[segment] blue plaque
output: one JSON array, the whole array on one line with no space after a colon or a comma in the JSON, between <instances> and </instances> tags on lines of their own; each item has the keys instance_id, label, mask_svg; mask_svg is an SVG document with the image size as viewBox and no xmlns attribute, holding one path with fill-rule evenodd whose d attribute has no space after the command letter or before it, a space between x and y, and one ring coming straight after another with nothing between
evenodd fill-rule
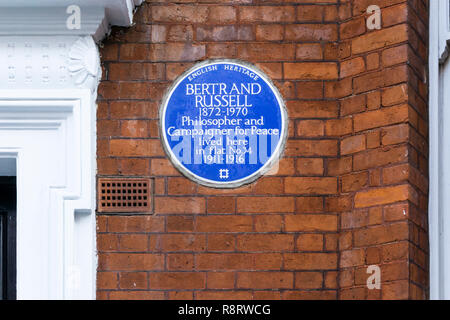
<instances>
[{"instance_id":1,"label":"blue plaque","mask_svg":"<svg viewBox=\"0 0 450 320\"><path fill-rule=\"evenodd\" d=\"M165 95L160 111L160 124L162 144L171 161L187 177L205 186L220 188L234 188L253 181L266 172L277 162L284 147L287 134L287 114L283 100L278 90L264 73L254 66L235 60L211 60L196 65L177 79Z\"/></svg>"}]
</instances>

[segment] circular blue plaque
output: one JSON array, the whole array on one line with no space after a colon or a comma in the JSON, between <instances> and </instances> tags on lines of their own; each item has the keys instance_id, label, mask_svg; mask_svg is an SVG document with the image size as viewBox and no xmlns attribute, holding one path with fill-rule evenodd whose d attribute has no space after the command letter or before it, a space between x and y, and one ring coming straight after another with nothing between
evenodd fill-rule
<instances>
[{"instance_id":1,"label":"circular blue plaque","mask_svg":"<svg viewBox=\"0 0 450 320\"><path fill-rule=\"evenodd\" d=\"M234 188L253 181L266 172L278 161L285 144L287 133L287 112L280 93L267 76L255 66L235 60L210 60L196 65L177 79L165 95L160 111L160 127L163 146L171 161L184 175L202 185L219 188Z\"/></svg>"}]
</instances>

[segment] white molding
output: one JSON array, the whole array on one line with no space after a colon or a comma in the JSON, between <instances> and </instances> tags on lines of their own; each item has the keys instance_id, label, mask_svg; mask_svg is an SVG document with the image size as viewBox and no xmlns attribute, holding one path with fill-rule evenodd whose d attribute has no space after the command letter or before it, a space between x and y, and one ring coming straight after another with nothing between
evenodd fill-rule
<instances>
[{"instance_id":1,"label":"white molding","mask_svg":"<svg viewBox=\"0 0 450 320\"><path fill-rule=\"evenodd\" d=\"M54 7L50 8L34 7L17 8L15 7L9 7L0 9L0 36L25 35L92 35L96 34L98 29L103 26L102 24L105 17L105 12L103 7L87 7L81 8L81 17L80 29L68 29L66 23L69 16L66 12L66 7Z\"/></svg>"},{"instance_id":2,"label":"white molding","mask_svg":"<svg viewBox=\"0 0 450 320\"><path fill-rule=\"evenodd\" d=\"M429 225L430 263L429 277L430 281L430 299L450 299L450 277L448 273L450 266L450 217L448 213L450 209L450 170L450 126L450 76L449 46L450 42L450 7L449 0L430 1L429 52L429 131L430 143L429 156L429 177L430 181L429 198Z\"/></svg>"},{"instance_id":3,"label":"white molding","mask_svg":"<svg viewBox=\"0 0 450 320\"><path fill-rule=\"evenodd\" d=\"M78 90L40 90L26 91L0 90L0 135L9 136L8 142L3 139L0 148L0 156L17 158L18 195L17 222L18 251L17 266L17 291L19 299L95 299L96 262L95 227L95 140L90 133L95 131L95 101L90 90L80 89ZM49 139L37 139L38 135ZM42 150L54 150L50 152L39 152Z\"/></svg>"},{"instance_id":4,"label":"white molding","mask_svg":"<svg viewBox=\"0 0 450 320\"><path fill-rule=\"evenodd\" d=\"M98 49L90 35L81 37L75 36L6 36L0 38L0 89L52 89L87 88L95 92L101 77L101 68Z\"/></svg>"},{"instance_id":5,"label":"white molding","mask_svg":"<svg viewBox=\"0 0 450 320\"><path fill-rule=\"evenodd\" d=\"M123 26L130 26L133 22L133 15L137 6L141 4L144 0L30 0L0 0L0 36L59 35L86 36L92 36L96 42L101 41L110 30L110 26L114 25ZM67 7L71 5L76 5L80 7L81 11L81 24L79 29L68 29L66 25L67 18L71 15L66 12Z\"/></svg>"},{"instance_id":6,"label":"white molding","mask_svg":"<svg viewBox=\"0 0 450 320\"><path fill-rule=\"evenodd\" d=\"M101 68L97 44L109 31L111 25L130 26L135 9L144 0L0 0L0 158L16 158L18 198L18 253L17 294L19 299L94 299L96 295L96 222L95 217L96 199L95 195L96 165L96 99L98 83L101 77ZM81 9L81 28L72 30L66 28L67 10L68 5L78 5Z\"/></svg>"},{"instance_id":7,"label":"white molding","mask_svg":"<svg viewBox=\"0 0 450 320\"><path fill-rule=\"evenodd\" d=\"M99 53L96 45L91 37L80 37L71 47L69 53L69 65L68 69L77 86L84 85L91 88L92 92L96 89L101 76L101 69Z\"/></svg>"},{"instance_id":8,"label":"white molding","mask_svg":"<svg viewBox=\"0 0 450 320\"><path fill-rule=\"evenodd\" d=\"M439 29L437 38L438 44L439 56L439 60L442 65L445 62L449 55L450 28L450 4L448 0L437 0L435 5L437 6L438 10L434 15L434 19L433 23L437 22Z\"/></svg>"}]
</instances>

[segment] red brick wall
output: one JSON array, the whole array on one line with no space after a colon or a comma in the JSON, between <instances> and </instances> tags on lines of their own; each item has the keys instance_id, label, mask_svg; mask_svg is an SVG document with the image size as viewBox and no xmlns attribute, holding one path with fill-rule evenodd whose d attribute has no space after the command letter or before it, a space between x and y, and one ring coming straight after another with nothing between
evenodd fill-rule
<instances>
[{"instance_id":1,"label":"red brick wall","mask_svg":"<svg viewBox=\"0 0 450 320\"><path fill-rule=\"evenodd\" d=\"M428 142L427 87L425 83L427 74L428 3L423 1L388 1L360 0L341 4L340 40L343 47L340 64L340 79L335 85L336 96L340 102L340 120L347 131L340 130L340 157L334 174L339 175L341 197L348 203L340 215L340 229L339 296L343 299L358 298L408 299L426 298L428 294L428 242L427 227L428 177ZM382 9L382 30L365 32L365 12L369 4L378 4ZM367 266L376 264L381 267L381 290L367 290Z\"/></svg>"},{"instance_id":2,"label":"red brick wall","mask_svg":"<svg viewBox=\"0 0 450 320\"><path fill-rule=\"evenodd\" d=\"M349 1L266 1L260 0L146 1L136 14L136 25L130 28L115 28L101 51L104 70L98 101L98 176L147 177L153 178L154 210L147 215L98 215L98 247L99 261L97 285L99 299L193 299L221 298L252 299L423 298L427 295L427 91L426 87L427 3L421 1L367 0ZM157 113L162 95L173 80L195 62L210 58L237 58L255 63L274 80L286 101L290 121L287 148L278 170L250 185L232 190L217 190L197 185L180 175L168 161L159 141ZM383 7L383 30L366 32L363 12L372 3ZM383 288L372 292L365 289L366 269L369 264L381 265Z\"/></svg>"}]
</instances>

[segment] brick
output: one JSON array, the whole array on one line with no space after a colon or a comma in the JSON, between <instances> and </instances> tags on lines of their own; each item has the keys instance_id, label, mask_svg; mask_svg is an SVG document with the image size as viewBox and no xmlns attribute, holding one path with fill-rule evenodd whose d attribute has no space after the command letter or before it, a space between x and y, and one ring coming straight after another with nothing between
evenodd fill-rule
<instances>
[{"instance_id":1,"label":"brick","mask_svg":"<svg viewBox=\"0 0 450 320\"><path fill-rule=\"evenodd\" d=\"M293 291L285 290L282 294L282 299L291 300L336 300L337 298L337 294L336 290L322 290L318 291L306 290L297 290Z\"/></svg>"},{"instance_id":2,"label":"brick","mask_svg":"<svg viewBox=\"0 0 450 320\"><path fill-rule=\"evenodd\" d=\"M375 32L367 33L366 35L356 38L352 42L352 53L357 54L370 51L394 44L403 42L407 40L407 24L402 24L389 28L385 28Z\"/></svg>"},{"instance_id":3,"label":"brick","mask_svg":"<svg viewBox=\"0 0 450 320\"><path fill-rule=\"evenodd\" d=\"M293 273L289 272L272 272L268 273L258 272L238 272L237 277L237 287L245 289L245 288L266 289L289 288L293 288Z\"/></svg>"},{"instance_id":4,"label":"brick","mask_svg":"<svg viewBox=\"0 0 450 320\"><path fill-rule=\"evenodd\" d=\"M345 118L343 119L335 119L327 120L325 123L325 135L328 136L343 136L352 133L353 123L352 119L350 118Z\"/></svg>"},{"instance_id":5,"label":"brick","mask_svg":"<svg viewBox=\"0 0 450 320\"><path fill-rule=\"evenodd\" d=\"M284 75L286 79L307 80L332 80L338 78L338 71L336 63L330 62L304 62L300 63L284 63Z\"/></svg>"},{"instance_id":6,"label":"brick","mask_svg":"<svg viewBox=\"0 0 450 320\"><path fill-rule=\"evenodd\" d=\"M352 168L352 157L342 157L344 158L334 159L330 159L328 162L328 174L332 176L339 175L351 172Z\"/></svg>"},{"instance_id":7,"label":"brick","mask_svg":"<svg viewBox=\"0 0 450 320\"><path fill-rule=\"evenodd\" d=\"M296 246L298 251L323 251L324 245L324 238L322 234L300 234L297 239L296 242Z\"/></svg>"},{"instance_id":8,"label":"brick","mask_svg":"<svg viewBox=\"0 0 450 320\"><path fill-rule=\"evenodd\" d=\"M156 197L155 200L155 213L160 214L180 214L187 213L191 214L196 213L198 214L206 212L206 202L204 198L197 197L193 197L186 199L181 198L177 197Z\"/></svg>"},{"instance_id":9,"label":"brick","mask_svg":"<svg viewBox=\"0 0 450 320\"><path fill-rule=\"evenodd\" d=\"M346 155L359 152L365 150L366 148L366 137L363 135L356 135L358 136L354 136L346 138L341 141L341 153L342 155Z\"/></svg>"},{"instance_id":10,"label":"brick","mask_svg":"<svg viewBox=\"0 0 450 320\"><path fill-rule=\"evenodd\" d=\"M378 109L381 105L381 95L380 91L372 91L374 92L369 92L367 95L367 109L369 110L373 110Z\"/></svg>"},{"instance_id":11,"label":"brick","mask_svg":"<svg viewBox=\"0 0 450 320\"><path fill-rule=\"evenodd\" d=\"M163 300L164 298L164 293L159 291L114 291L110 293L110 300Z\"/></svg>"},{"instance_id":12,"label":"brick","mask_svg":"<svg viewBox=\"0 0 450 320\"><path fill-rule=\"evenodd\" d=\"M285 217L286 224L285 227L286 231L299 231L303 232L322 231L337 231L337 215L313 214L298 214L296 215L289 215Z\"/></svg>"},{"instance_id":13,"label":"brick","mask_svg":"<svg viewBox=\"0 0 450 320\"><path fill-rule=\"evenodd\" d=\"M323 136L324 134L324 125L323 121L319 120L302 120L297 123L297 135L300 137L316 137Z\"/></svg>"},{"instance_id":14,"label":"brick","mask_svg":"<svg viewBox=\"0 0 450 320\"><path fill-rule=\"evenodd\" d=\"M382 105L384 106L388 106L397 104L405 102L408 100L407 86L406 84L402 84L402 85L391 87L383 90L382 95Z\"/></svg>"},{"instance_id":15,"label":"brick","mask_svg":"<svg viewBox=\"0 0 450 320\"><path fill-rule=\"evenodd\" d=\"M323 19L324 11L324 7L311 5L305 5L297 7L297 21L316 21L321 22Z\"/></svg>"},{"instance_id":16,"label":"brick","mask_svg":"<svg viewBox=\"0 0 450 320\"><path fill-rule=\"evenodd\" d=\"M371 70L378 69L380 65L380 55L377 53L371 53L366 56L366 66L367 70Z\"/></svg>"},{"instance_id":17,"label":"brick","mask_svg":"<svg viewBox=\"0 0 450 320\"><path fill-rule=\"evenodd\" d=\"M235 22L236 20L237 15L236 8L235 8L231 6L224 6L214 5L216 6L212 6L208 7L209 10L208 21L212 23L218 23L216 24Z\"/></svg>"},{"instance_id":18,"label":"brick","mask_svg":"<svg viewBox=\"0 0 450 320\"><path fill-rule=\"evenodd\" d=\"M405 65L398 66L369 73L353 78L353 92L357 94L374 90L384 87L393 85L401 83L407 81L408 74L408 70Z\"/></svg>"},{"instance_id":19,"label":"brick","mask_svg":"<svg viewBox=\"0 0 450 320\"><path fill-rule=\"evenodd\" d=\"M120 235L119 239L119 243L120 249L122 252L127 251L131 251L136 252L140 251L142 252L147 251L148 247L148 236L144 234L126 234L124 235Z\"/></svg>"},{"instance_id":20,"label":"brick","mask_svg":"<svg viewBox=\"0 0 450 320\"><path fill-rule=\"evenodd\" d=\"M111 139L110 142L110 152L112 156L126 156L130 157L149 156L163 156L164 152L159 141L157 140L148 140L126 139Z\"/></svg>"},{"instance_id":21,"label":"brick","mask_svg":"<svg viewBox=\"0 0 450 320\"><path fill-rule=\"evenodd\" d=\"M281 63L273 62L261 63L263 62L255 64L262 69L270 78L275 79L281 79L282 77L282 65Z\"/></svg>"},{"instance_id":22,"label":"brick","mask_svg":"<svg viewBox=\"0 0 450 320\"><path fill-rule=\"evenodd\" d=\"M150 273L150 282L153 289L204 289L206 286L206 274L199 272L162 272L158 273Z\"/></svg>"},{"instance_id":23,"label":"brick","mask_svg":"<svg viewBox=\"0 0 450 320\"><path fill-rule=\"evenodd\" d=\"M409 234L408 227L407 223L395 223L395 224L376 226L365 229L354 231L354 242L355 246L366 246L398 241L407 239Z\"/></svg>"},{"instance_id":24,"label":"brick","mask_svg":"<svg viewBox=\"0 0 450 320\"><path fill-rule=\"evenodd\" d=\"M348 192L361 190L362 189L368 185L368 176L367 172L359 172L361 173L356 173L348 175L343 176L341 179L341 187L343 192Z\"/></svg>"},{"instance_id":25,"label":"brick","mask_svg":"<svg viewBox=\"0 0 450 320\"><path fill-rule=\"evenodd\" d=\"M152 22L175 22L198 23L202 23L207 21L209 8L207 6L203 6L177 5L173 5L169 6L151 6L151 12Z\"/></svg>"},{"instance_id":26,"label":"brick","mask_svg":"<svg viewBox=\"0 0 450 320\"><path fill-rule=\"evenodd\" d=\"M302 41L306 42L313 41L333 41L337 40L337 36L338 31L336 25L330 24L290 24L286 26L285 39L291 41Z\"/></svg>"},{"instance_id":27,"label":"brick","mask_svg":"<svg viewBox=\"0 0 450 320\"><path fill-rule=\"evenodd\" d=\"M283 180L282 178L274 177L263 177L258 180L253 186L253 194L263 194L278 195L282 193L283 189ZM280 164L277 166L281 166L284 164Z\"/></svg>"},{"instance_id":28,"label":"brick","mask_svg":"<svg viewBox=\"0 0 450 320\"><path fill-rule=\"evenodd\" d=\"M337 182L335 178L327 177L320 178L316 177L287 177L285 180L285 192L291 194L318 194L316 195L325 194L333 194L337 193Z\"/></svg>"},{"instance_id":29,"label":"brick","mask_svg":"<svg viewBox=\"0 0 450 320\"><path fill-rule=\"evenodd\" d=\"M352 197L348 196L340 196L338 197L330 197L326 198L325 205L325 210L332 212L341 212L350 210L352 206Z\"/></svg>"},{"instance_id":30,"label":"brick","mask_svg":"<svg viewBox=\"0 0 450 320\"><path fill-rule=\"evenodd\" d=\"M352 80L351 78L342 79L342 80L326 82L325 85L325 97L328 98L342 98L351 95L353 91L352 86Z\"/></svg>"},{"instance_id":31,"label":"brick","mask_svg":"<svg viewBox=\"0 0 450 320\"><path fill-rule=\"evenodd\" d=\"M290 117L295 118L333 118L337 117L338 113L338 104L334 101L288 101L287 105Z\"/></svg>"},{"instance_id":32,"label":"brick","mask_svg":"<svg viewBox=\"0 0 450 320\"><path fill-rule=\"evenodd\" d=\"M293 60L295 55L295 46L292 44L287 44L283 43L281 44L276 43L276 44L259 43L257 44L237 44L237 55L242 59L248 59L260 61L269 60L267 61Z\"/></svg>"},{"instance_id":33,"label":"brick","mask_svg":"<svg viewBox=\"0 0 450 320\"><path fill-rule=\"evenodd\" d=\"M113 251L117 251L119 246L118 243L118 238L116 235L108 234L101 234L97 235L97 243L98 250L104 252Z\"/></svg>"},{"instance_id":34,"label":"brick","mask_svg":"<svg viewBox=\"0 0 450 320\"><path fill-rule=\"evenodd\" d=\"M324 169L323 159L319 158L299 158L296 162L297 173L301 175L323 175Z\"/></svg>"},{"instance_id":35,"label":"brick","mask_svg":"<svg viewBox=\"0 0 450 320\"><path fill-rule=\"evenodd\" d=\"M241 235L237 236L236 249L239 251L251 251L255 252L264 251L292 251L294 247L294 240L292 235L272 234L261 234L259 235Z\"/></svg>"},{"instance_id":36,"label":"brick","mask_svg":"<svg viewBox=\"0 0 450 320\"><path fill-rule=\"evenodd\" d=\"M193 291L169 291L168 294L168 299L171 300L193 300Z\"/></svg>"},{"instance_id":37,"label":"brick","mask_svg":"<svg viewBox=\"0 0 450 320\"><path fill-rule=\"evenodd\" d=\"M159 176L174 176L179 175L179 173L174 167L168 159L151 159L151 171L152 175Z\"/></svg>"},{"instance_id":38,"label":"brick","mask_svg":"<svg viewBox=\"0 0 450 320\"><path fill-rule=\"evenodd\" d=\"M195 295L196 295L196 299L203 300L250 300L252 297L252 291L228 291L224 290L226 291L197 291Z\"/></svg>"},{"instance_id":39,"label":"brick","mask_svg":"<svg viewBox=\"0 0 450 320\"><path fill-rule=\"evenodd\" d=\"M408 124L401 124L392 127L384 128L381 132L381 141L383 145L389 145L402 143L408 141L410 130L410 128Z\"/></svg>"},{"instance_id":40,"label":"brick","mask_svg":"<svg viewBox=\"0 0 450 320\"><path fill-rule=\"evenodd\" d=\"M294 212L295 205L295 201L293 197L277 197L275 202L273 197L237 197L237 213L271 213L290 212Z\"/></svg>"},{"instance_id":41,"label":"brick","mask_svg":"<svg viewBox=\"0 0 450 320\"><path fill-rule=\"evenodd\" d=\"M336 289L338 286L337 282L338 276L338 272L330 271L332 272L326 272L325 275L324 284L325 288L330 289Z\"/></svg>"},{"instance_id":42,"label":"brick","mask_svg":"<svg viewBox=\"0 0 450 320\"><path fill-rule=\"evenodd\" d=\"M149 49L150 51L149 60L157 62L164 61L195 61L205 57L206 51L206 45L189 45L182 43L170 43L168 44L151 44Z\"/></svg>"},{"instance_id":43,"label":"brick","mask_svg":"<svg viewBox=\"0 0 450 320\"><path fill-rule=\"evenodd\" d=\"M119 119L123 120L125 119L148 118L152 118L157 116L157 107L154 103L147 101L112 101L110 104L110 114L112 119Z\"/></svg>"},{"instance_id":44,"label":"brick","mask_svg":"<svg viewBox=\"0 0 450 320\"><path fill-rule=\"evenodd\" d=\"M189 232L194 230L194 220L192 216L168 216L167 219L167 231L170 232Z\"/></svg>"},{"instance_id":45,"label":"brick","mask_svg":"<svg viewBox=\"0 0 450 320\"><path fill-rule=\"evenodd\" d=\"M252 218L249 216L199 216L196 220L196 230L200 232L248 232L252 230Z\"/></svg>"},{"instance_id":46,"label":"brick","mask_svg":"<svg viewBox=\"0 0 450 320\"><path fill-rule=\"evenodd\" d=\"M326 234L325 237L325 251L336 251L338 247L338 235L336 234Z\"/></svg>"},{"instance_id":47,"label":"brick","mask_svg":"<svg viewBox=\"0 0 450 320\"><path fill-rule=\"evenodd\" d=\"M407 45L402 45L397 47L389 48L387 49L382 52L381 59L384 66L389 66L398 64L404 62L406 62L408 58L408 49Z\"/></svg>"},{"instance_id":48,"label":"brick","mask_svg":"<svg viewBox=\"0 0 450 320\"><path fill-rule=\"evenodd\" d=\"M253 269L254 265L253 259L250 258L249 254L245 253L203 253L196 255L196 264L198 270L217 270L215 271L224 270L246 270Z\"/></svg>"},{"instance_id":49,"label":"brick","mask_svg":"<svg viewBox=\"0 0 450 320\"><path fill-rule=\"evenodd\" d=\"M301 82L297 82L296 86L297 90L297 97L301 99L307 99L322 98L323 96L323 85L322 81L303 81Z\"/></svg>"},{"instance_id":50,"label":"brick","mask_svg":"<svg viewBox=\"0 0 450 320\"><path fill-rule=\"evenodd\" d=\"M284 27L281 25L275 25L271 24L269 25L257 25L256 28L256 40L263 41L279 41L283 39L284 35Z\"/></svg>"},{"instance_id":51,"label":"brick","mask_svg":"<svg viewBox=\"0 0 450 320\"><path fill-rule=\"evenodd\" d=\"M382 295L382 299L389 300L394 300L407 299L409 295L408 286L409 284L407 280L402 280L404 281L397 281L389 283L384 284L383 286Z\"/></svg>"},{"instance_id":52,"label":"brick","mask_svg":"<svg viewBox=\"0 0 450 320\"><path fill-rule=\"evenodd\" d=\"M152 251L159 252L161 251L166 252L181 252L204 251L206 248L206 235L182 234L160 234L151 237L151 247Z\"/></svg>"},{"instance_id":53,"label":"brick","mask_svg":"<svg viewBox=\"0 0 450 320\"><path fill-rule=\"evenodd\" d=\"M398 146L396 147L388 147L380 149L380 148L368 151L368 152L357 154L354 157L353 164L353 168L357 171L375 167L382 166L394 163L400 163L406 161L408 156L408 149L404 146Z\"/></svg>"},{"instance_id":54,"label":"brick","mask_svg":"<svg viewBox=\"0 0 450 320\"><path fill-rule=\"evenodd\" d=\"M148 288L148 284L147 273L143 272L121 272L119 278L119 285L121 289L146 289Z\"/></svg>"},{"instance_id":55,"label":"brick","mask_svg":"<svg viewBox=\"0 0 450 320\"><path fill-rule=\"evenodd\" d=\"M363 58L359 57L341 62L340 69L340 74L341 78L343 78L361 73L366 70L365 69L365 62Z\"/></svg>"},{"instance_id":56,"label":"brick","mask_svg":"<svg viewBox=\"0 0 450 320\"><path fill-rule=\"evenodd\" d=\"M235 284L235 273L233 272L208 272L207 275L207 288L210 289L233 289Z\"/></svg>"},{"instance_id":57,"label":"brick","mask_svg":"<svg viewBox=\"0 0 450 320\"><path fill-rule=\"evenodd\" d=\"M350 250L342 251L341 254L340 258L340 262L339 264L341 268L352 267L362 265L365 263L365 254L363 249L352 249L354 250Z\"/></svg>"},{"instance_id":58,"label":"brick","mask_svg":"<svg viewBox=\"0 0 450 320\"><path fill-rule=\"evenodd\" d=\"M120 47L120 52L119 52L121 61L122 60L145 60L148 58L149 54L149 48L147 44L135 44L129 43L131 44L122 44Z\"/></svg>"},{"instance_id":59,"label":"brick","mask_svg":"<svg viewBox=\"0 0 450 320\"><path fill-rule=\"evenodd\" d=\"M300 60L319 60L323 58L322 48L320 44L298 44L296 48L296 58Z\"/></svg>"},{"instance_id":60,"label":"brick","mask_svg":"<svg viewBox=\"0 0 450 320\"><path fill-rule=\"evenodd\" d=\"M120 271L149 270L162 270L164 263L164 257L158 254L142 253L109 253L105 254L99 254L99 270L116 271L114 270Z\"/></svg>"},{"instance_id":61,"label":"brick","mask_svg":"<svg viewBox=\"0 0 450 320\"><path fill-rule=\"evenodd\" d=\"M315 213L322 212L324 209L324 205L323 198L321 197L296 197L296 212L305 213Z\"/></svg>"},{"instance_id":62,"label":"brick","mask_svg":"<svg viewBox=\"0 0 450 320\"><path fill-rule=\"evenodd\" d=\"M196 184L189 180L183 177L170 177L172 178L168 178L168 194L171 195L181 195L196 194L197 186Z\"/></svg>"},{"instance_id":63,"label":"brick","mask_svg":"<svg viewBox=\"0 0 450 320\"><path fill-rule=\"evenodd\" d=\"M157 232L163 230L164 226L164 220L162 217L152 216L109 216L108 219L108 231L111 232Z\"/></svg>"},{"instance_id":64,"label":"brick","mask_svg":"<svg viewBox=\"0 0 450 320\"><path fill-rule=\"evenodd\" d=\"M359 96L355 96L344 99L341 103L341 112L343 116L357 113L365 111L366 107L366 97L363 95L357 95Z\"/></svg>"},{"instance_id":65,"label":"brick","mask_svg":"<svg viewBox=\"0 0 450 320\"><path fill-rule=\"evenodd\" d=\"M231 234L209 234L207 240L207 247L208 251L235 251L235 250L236 244L235 246L236 241L235 236Z\"/></svg>"},{"instance_id":66,"label":"brick","mask_svg":"<svg viewBox=\"0 0 450 320\"><path fill-rule=\"evenodd\" d=\"M358 208L391 203L399 201L410 200L415 202L415 196L411 194L415 192L408 186L406 185L399 186L374 189L358 192L355 197L355 207Z\"/></svg>"},{"instance_id":67,"label":"brick","mask_svg":"<svg viewBox=\"0 0 450 320\"><path fill-rule=\"evenodd\" d=\"M97 275L97 289L117 289L118 283L118 276L116 272L98 272Z\"/></svg>"},{"instance_id":68,"label":"brick","mask_svg":"<svg viewBox=\"0 0 450 320\"><path fill-rule=\"evenodd\" d=\"M289 270L291 269L302 270L323 270L336 269L337 265L337 254L333 253L285 253L284 256L285 268Z\"/></svg>"},{"instance_id":69,"label":"brick","mask_svg":"<svg viewBox=\"0 0 450 320\"><path fill-rule=\"evenodd\" d=\"M285 156L299 156L312 157L329 156L333 156L337 155L338 148L336 140L288 140L285 151Z\"/></svg>"},{"instance_id":70,"label":"brick","mask_svg":"<svg viewBox=\"0 0 450 320\"><path fill-rule=\"evenodd\" d=\"M194 255L192 254L180 254L176 253L178 254L168 254L166 260L166 266L167 270L174 271L191 271L195 269L194 266Z\"/></svg>"},{"instance_id":71,"label":"brick","mask_svg":"<svg viewBox=\"0 0 450 320\"><path fill-rule=\"evenodd\" d=\"M302 289L318 289L322 288L323 284L323 274L320 272L297 272L295 275L295 288Z\"/></svg>"},{"instance_id":72,"label":"brick","mask_svg":"<svg viewBox=\"0 0 450 320\"><path fill-rule=\"evenodd\" d=\"M282 229L283 219L281 215L267 214L269 215L260 215L254 216L254 228L256 232L278 232L282 231Z\"/></svg>"},{"instance_id":73,"label":"brick","mask_svg":"<svg viewBox=\"0 0 450 320\"><path fill-rule=\"evenodd\" d=\"M366 30L365 18L360 18L358 19L350 20L350 21L342 23L340 26L340 34L343 39L346 39L354 37L364 34Z\"/></svg>"},{"instance_id":74,"label":"brick","mask_svg":"<svg viewBox=\"0 0 450 320\"><path fill-rule=\"evenodd\" d=\"M253 23L258 22L293 22L295 18L295 8L291 6L280 6L276 7L270 6L243 6L239 8L239 14L241 22L249 22Z\"/></svg>"},{"instance_id":75,"label":"brick","mask_svg":"<svg viewBox=\"0 0 450 320\"><path fill-rule=\"evenodd\" d=\"M234 213L235 211L235 198L233 197L209 197L207 200L207 212L210 213Z\"/></svg>"}]
</instances>

